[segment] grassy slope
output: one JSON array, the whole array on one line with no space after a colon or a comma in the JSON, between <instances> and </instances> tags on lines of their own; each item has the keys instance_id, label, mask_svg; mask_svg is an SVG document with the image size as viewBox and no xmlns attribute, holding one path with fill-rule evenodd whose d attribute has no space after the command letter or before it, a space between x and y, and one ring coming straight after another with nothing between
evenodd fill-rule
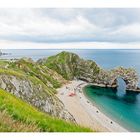
<instances>
[{"instance_id":1,"label":"grassy slope","mask_svg":"<svg viewBox=\"0 0 140 140\"><path fill-rule=\"evenodd\" d=\"M17 78L29 80L35 85L41 84L43 86L44 90L46 90L47 93L53 95L56 91L52 88L49 87L42 82L43 81L37 78L37 77L33 75L34 76L27 75L29 74L24 73L24 71L21 71L8 68L7 69L5 68L0 68L0 74L4 74L12 76L16 76Z\"/></svg>"},{"instance_id":2,"label":"grassy slope","mask_svg":"<svg viewBox=\"0 0 140 140\"><path fill-rule=\"evenodd\" d=\"M33 62L28 62L28 60L21 59L15 62L8 61L2 60L0 60L0 74L12 75L17 77L21 79L26 79L32 81L35 85L39 84L43 85L44 89L48 92L46 93L51 93L52 95L56 93L56 88L60 87L63 82L61 84L58 80L52 79L54 78L50 75L54 75L53 76L58 73L56 73L51 70L48 69L36 64L31 63ZM51 83L52 86L50 87L48 83L48 82ZM20 68L17 66L20 65ZM56 77L58 76L60 75L56 75ZM60 78L61 80L61 77Z\"/></svg>"},{"instance_id":3,"label":"grassy slope","mask_svg":"<svg viewBox=\"0 0 140 140\"><path fill-rule=\"evenodd\" d=\"M64 51L60 53L56 55L48 57L47 59L43 59L37 62L40 64L46 66L51 69L55 71L61 75L62 75L64 79L71 80L75 78L76 77L80 78L79 77L83 78L83 76L87 77L88 80L87 74L92 76L92 81L99 73L100 69L99 67L94 61L90 60L85 60L81 58L76 54Z\"/></svg>"},{"instance_id":4,"label":"grassy slope","mask_svg":"<svg viewBox=\"0 0 140 140\"><path fill-rule=\"evenodd\" d=\"M74 67L75 67L77 62L75 61L79 59L79 56L73 53L71 53L63 51L63 52L60 53L56 55L48 57L47 59L44 59L44 61L38 63L42 63L41 64L46 66L51 69L56 71L58 73L63 76L63 78L67 79L68 80L72 80L74 76Z\"/></svg>"},{"instance_id":5,"label":"grassy slope","mask_svg":"<svg viewBox=\"0 0 140 140\"><path fill-rule=\"evenodd\" d=\"M81 127L77 125L69 123L59 119L55 118L52 117L46 114L39 111L35 108L26 103L7 92L1 89L0 90L0 131L16 131L20 132L35 131L54 132L87 132L91 131L90 129Z\"/></svg>"},{"instance_id":6,"label":"grassy slope","mask_svg":"<svg viewBox=\"0 0 140 140\"><path fill-rule=\"evenodd\" d=\"M8 67L8 68L19 71L24 72L25 72L26 75L34 76L41 80L44 84L48 85L49 83L53 86L51 87L54 91L56 87L57 88L58 88L63 85L65 81L66 82L62 77L62 76L58 74L54 71L53 71L50 69L36 63L25 59L21 59L15 62L10 63ZM55 79L56 76L59 79Z\"/></svg>"}]
</instances>

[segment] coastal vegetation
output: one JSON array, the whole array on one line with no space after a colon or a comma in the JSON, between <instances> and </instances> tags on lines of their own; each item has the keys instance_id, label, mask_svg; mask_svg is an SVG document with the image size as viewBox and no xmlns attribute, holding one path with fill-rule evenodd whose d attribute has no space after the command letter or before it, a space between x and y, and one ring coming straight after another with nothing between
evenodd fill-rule
<instances>
[{"instance_id":1,"label":"coastal vegetation","mask_svg":"<svg viewBox=\"0 0 140 140\"><path fill-rule=\"evenodd\" d=\"M62 76L59 75L55 72L52 73L52 70L51 70L44 68L41 69L41 66L35 65L33 66L32 62L29 63L29 61L21 59L21 60L13 62L8 63L4 69L4 67L0 68L0 87L8 92L9 92L15 95L25 101L38 108L42 111L46 112L53 116L67 120L74 122L75 122L74 118L72 116L65 108L62 102L55 96L56 92L56 82L53 82L58 80L59 82L58 83L62 82L61 84L67 80L63 80ZM50 73L50 79L47 79L47 77ZM42 77L39 77L39 73L41 75L42 72Z\"/></svg>"},{"instance_id":2,"label":"coastal vegetation","mask_svg":"<svg viewBox=\"0 0 140 140\"><path fill-rule=\"evenodd\" d=\"M65 121L51 116L47 114L42 112L37 109L11 94L1 89L0 90L0 131L3 132L90 132L91 130L87 128L81 127L75 124L69 123L71 122L65 122Z\"/></svg>"},{"instance_id":3,"label":"coastal vegetation","mask_svg":"<svg viewBox=\"0 0 140 140\"><path fill-rule=\"evenodd\" d=\"M90 79L91 83L97 76L100 70L100 68L94 61L81 59L77 54L66 52L64 51L54 56L49 57L45 59L40 59L38 62L38 63L47 67L51 69L56 71L58 73L64 77L62 78L68 79L66 80L71 80L75 78L77 78L89 81Z\"/></svg>"}]
</instances>

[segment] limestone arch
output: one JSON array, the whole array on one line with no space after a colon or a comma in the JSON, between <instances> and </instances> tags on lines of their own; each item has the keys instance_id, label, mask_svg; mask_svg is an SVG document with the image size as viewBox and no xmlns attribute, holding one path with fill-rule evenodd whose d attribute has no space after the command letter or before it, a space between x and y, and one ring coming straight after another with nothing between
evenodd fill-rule
<instances>
[{"instance_id":1,"label":"limestone arch","mask_svg":"<svg viewBox=\"0 0 140 140\"><path fill-rule=\"evenodd\" d=\"M114 81L116 81L117 86L118 84L117 78L118 79L119 78L123 79L124 83L125 81L126 86L126 90L129 89L137 89L138 85L137 87L138 83L138 77L137 73L134 69L130 68L126 69L128 68L118 67L120 68L117 68L113 70L115 77Z\"/></svg>"}]
</instances>

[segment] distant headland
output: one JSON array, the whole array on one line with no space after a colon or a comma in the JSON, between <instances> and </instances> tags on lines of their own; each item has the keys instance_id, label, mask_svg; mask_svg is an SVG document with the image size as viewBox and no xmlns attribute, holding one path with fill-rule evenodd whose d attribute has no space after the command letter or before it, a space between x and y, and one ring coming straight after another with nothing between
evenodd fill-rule
<instances>
[{"instance_id":1,"label":"distant headland","mask_svg":"<svg viewBox=\"0 0 140 140\"><path fill-rule=\"evenodd\" d=\"M9 55L10 53L1 52L3 51L1 49L0 51L0 56L5 55Z\"/></svg>"}]
</instances>

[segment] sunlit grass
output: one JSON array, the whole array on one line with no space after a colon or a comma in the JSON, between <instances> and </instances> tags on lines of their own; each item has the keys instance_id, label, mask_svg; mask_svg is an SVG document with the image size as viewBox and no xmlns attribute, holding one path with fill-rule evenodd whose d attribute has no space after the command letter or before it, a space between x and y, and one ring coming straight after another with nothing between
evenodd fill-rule
<instances>
[{"instance_id":1,"label":"sunlit grass","mask_svg":"<svg viewBox=\"0 0 140 140\"><path fill-rule=\"evenodd\" d=\"M71 122L66 122L57 118L55 118L49 115L39 111L35 108L19 99L13 95L12 95L1 89L0 90L0 118L4 121L0 121L0 131L23 131L34 131L53 132L87 132L91 131L90 129L79 126L75 124L69 123ZM16 127L14 126L20 126L18 127L14 128ZM8 120L7 122L5 121Z\"/></svg>"}]
</instances>

